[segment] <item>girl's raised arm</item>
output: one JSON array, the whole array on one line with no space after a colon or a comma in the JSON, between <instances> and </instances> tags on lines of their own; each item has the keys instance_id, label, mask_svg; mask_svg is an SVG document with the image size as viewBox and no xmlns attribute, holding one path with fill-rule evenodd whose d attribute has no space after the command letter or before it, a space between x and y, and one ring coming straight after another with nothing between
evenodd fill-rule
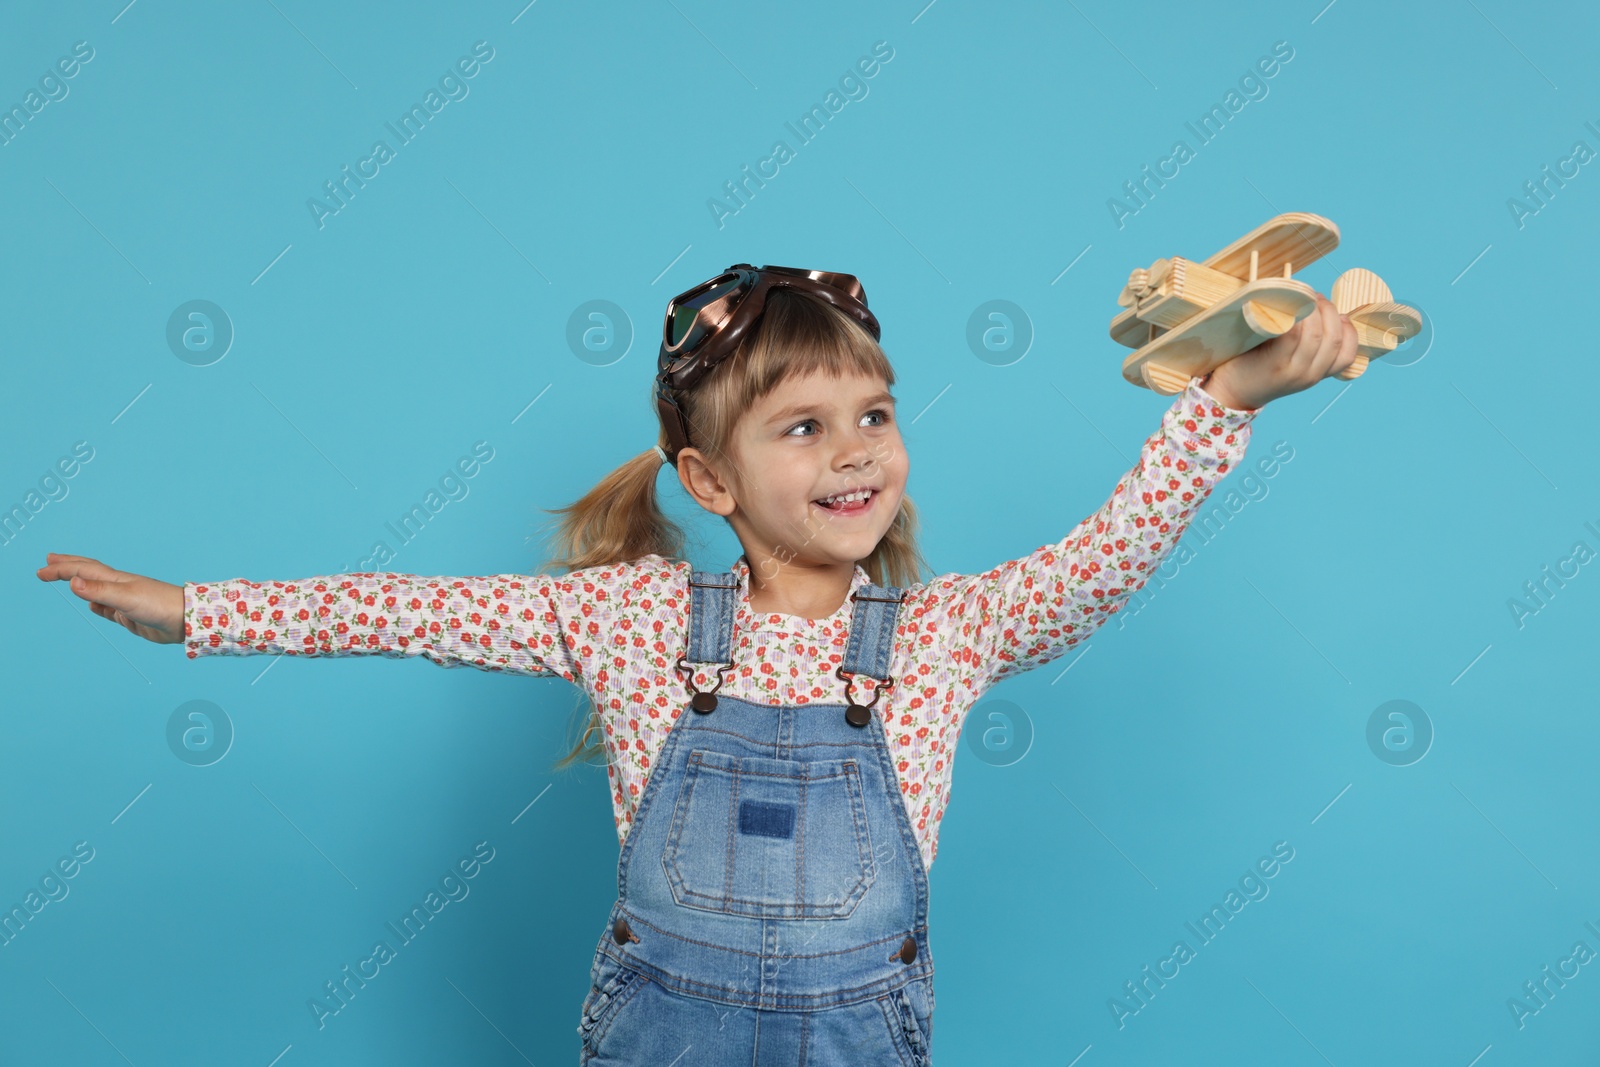
<instances>
[{"instance_id":1,"label":"girl's raised arm","mask_svg":"<svg viewBox=\"0 0 1600 1067\"><path fill-rule=\"evenodd\" d=\"M1109 500L1060 540L982 574L941 576L924 586L923 610L936 619L969 686L978 694L1007 677L1049 662L1083 640L1120 609L1171 550L1215 485L1245 453L1256 409L1225 408L1193 379L1164 414L1159 430L1144 441L1138 462L1119 481Z\"/></svg>"}]
</instances>

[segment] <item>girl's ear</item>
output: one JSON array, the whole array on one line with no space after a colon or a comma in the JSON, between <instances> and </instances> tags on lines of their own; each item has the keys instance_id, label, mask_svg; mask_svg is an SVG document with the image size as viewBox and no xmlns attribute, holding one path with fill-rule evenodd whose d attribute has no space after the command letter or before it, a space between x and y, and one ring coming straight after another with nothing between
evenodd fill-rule
<instances>
[{"instance_id":1,"label":"girl's ear","mask_svg":"<svg viewBox=\"0 0 1600 1067\"><path fill-rule=\"evenodd\" d=\"M679 479L686 492L704 509L718 515L726 517L735 510L736 502L727 481L707 462L703 454L695 447L685 447L679 451L677 469Z\"/></svg>"}]
</instances>

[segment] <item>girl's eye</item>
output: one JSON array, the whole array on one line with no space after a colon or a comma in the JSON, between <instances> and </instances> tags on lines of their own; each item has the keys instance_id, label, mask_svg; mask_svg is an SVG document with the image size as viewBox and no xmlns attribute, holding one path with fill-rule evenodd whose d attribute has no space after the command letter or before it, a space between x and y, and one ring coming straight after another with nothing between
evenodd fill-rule
<instances>
[{"instance_id":1,"label":"girl's eye","mask_svg":"<svg viewBox=\"0 0 1600 1067\"><path fill-rule=\"evenodd\" d=\"M888 411L884 409L875 409L862 417L865 418L875 415L880 416L884 421L872 425L879 426L886 425L890 416ZM795 430L805 426L814 425L816 420L809 419L795 425L786 435L793 435ZM809 436L809 434L803 434L800 436Z\"/></svg>"}]
</instances>

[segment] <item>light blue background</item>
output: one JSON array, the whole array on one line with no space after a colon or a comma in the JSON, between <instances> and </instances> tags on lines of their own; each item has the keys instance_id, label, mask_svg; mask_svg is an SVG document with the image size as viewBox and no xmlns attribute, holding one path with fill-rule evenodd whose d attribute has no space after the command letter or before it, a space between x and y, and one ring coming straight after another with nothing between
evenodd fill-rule
<instances>
[{"instance_id":1,"label":"light blue background","mask_svg":"<svg viewBox=\"0 0 1600 1067\"><path fill-rule=\"evenodd\" d=\"M1506 202L1600 125L1593 8L1572 4L1188 4L740 3L205 4L117 0L8 12L0 45L0 103L13 104L79 39L96 55L0 154L6 221L2 504L9 509L80 439L94 456L3 548L5 704L0 741L0 903L14 904L80 839L96 856L0 955L0 1062L96 1065L570 1063L593 945L615 893L616 841L603 768L554 775L580 697L567 685L384 660L205 659L138 641L33 573L54 550L172 581L295 578L346 570L479 439L495 457L386 569L438 576L528 571L544 559L546 515L655 439L647 395L664 301L736 260L850 271L863 280L896 370L927 554L937 571L977 572L1057 539L1105 500L1170 401L1124 383L1106 328L1129 270L1168 255L1202 258L1280 211L1311 210L1339 223L1344 243L1299 276L1323 291L1348 266L1372 267L1432 323L1405 359L1274 402L1257 418L1246 468L1282 441L1292 457L1166 585L1063 659L990 691L1022 708L1037 734L1025 759L997 768L963 743L932 881L937 1063L1580 1064L1600 1055L1600 964L1589 964L1519 1029L1506 1002L1599 928L1593 564L1519 627L1507 603L1581 542L1600 549L1588 316L1599 179L1587 165L1519 228ZM306 1004L481 839L496 850L470 889L320 1031ZM1280 840L1295 850L1269 889L1120 1029L1107 1004ZM481 39L495 58L320 230L305 204ZM879 40L894 58L721 229L706 202L769 148ZM1159 158L1279 40L1294 59L1120 229L1106 201ZM167 719L194 698L224 707L237 733L225 759L196 769L168 750ZM196 368L167 348L168 316L194 298L220 304L237 332L225 359ZM1367 747L1368 717L1395 698L1416 702L1437 732L1425 759L1397 768ZM1020 361L978 359L964 338L974 308L996 298L1022 306L1036 335ZM623 307L635 334L627 354L579 359L566 343L568 317L590 299ZM704 567L727 567L738 544L664 479Z\"/></svg>"}]
</instances>

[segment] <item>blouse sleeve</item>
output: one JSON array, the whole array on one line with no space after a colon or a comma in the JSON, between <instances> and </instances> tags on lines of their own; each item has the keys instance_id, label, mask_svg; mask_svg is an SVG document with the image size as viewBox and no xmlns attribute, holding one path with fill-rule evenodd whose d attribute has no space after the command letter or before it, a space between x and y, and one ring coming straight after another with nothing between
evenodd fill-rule
<instances>
[{"instance_id":1,"label":"blouse sleeve","mask_svg":"<svg viewBox=\"0 0 1600 1067\"><path fill-rule=\"evenodd\" d=\"M1088 636L1121 608L1167 555L1217 483L1245 453L1256 409L1233 409L1220 404L1193 378L1163 416L1160 428L1143 442L1139 460L1119 481L1109 499L1059 541L977 575L946 575L927 585L919 614L933 616L923 629L944 628L958 669L978 694L1005 678L1055 660Z\"/></svg>"},{"instance_id":2,"label":"blouse sleeve","mask_svg":"<svg viewBox=\"0 0 1600 1067\"><path fill-rule=\"evenodd\" d=\"M216 582L183 584L186 656L269 654L312 656L378 655L392 657L420 656L442 667L466 667L534 676L556 675L576 683L601 647L612 600L627 583L626 565L576 570L565 576L503 574L477 577L429 577L392 573L352 573L290 581L257 582L239 578Z\"/></svg>"}]
</instances>

